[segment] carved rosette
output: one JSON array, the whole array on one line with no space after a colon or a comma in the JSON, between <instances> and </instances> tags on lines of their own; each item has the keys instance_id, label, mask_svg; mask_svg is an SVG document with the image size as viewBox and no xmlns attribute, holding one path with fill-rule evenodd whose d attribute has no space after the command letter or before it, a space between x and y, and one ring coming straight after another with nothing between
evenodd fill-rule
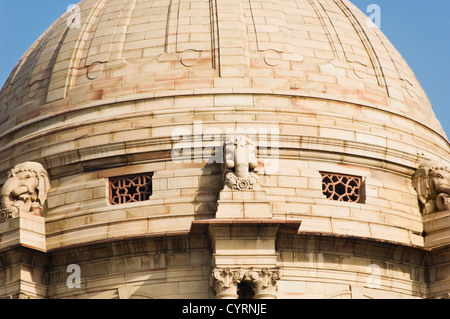
<instances>
[{"instance_id":1,"label":"carved rosette","mask_svg":"<svg viewBox=\"0 0 450 319\"><path fill-rule=\"evenodd\" d=\"M244 191L248 190L252 190L254 189L257 184L258 186L259 180L257 174L252 172L248 174L249 175L245 178L238 178L235 174L234 172L231 172L227 174L226 179L226 184L230 189L235 190Z\"/></svg>"}]
</instances>

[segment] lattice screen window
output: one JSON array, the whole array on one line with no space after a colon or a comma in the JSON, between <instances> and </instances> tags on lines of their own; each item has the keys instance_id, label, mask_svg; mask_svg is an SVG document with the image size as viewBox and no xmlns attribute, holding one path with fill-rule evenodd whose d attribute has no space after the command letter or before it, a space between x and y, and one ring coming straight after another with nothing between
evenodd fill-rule
<instances>
[{"instance_id":1,"label":"lattice screen window","mask_svg":"<svg viewBox=\"0 0 450 319\"><path fill-rule=\"evenodd\" d=\"M352 202L357 203L362 203L363 195L362 197L363 190L361 177L346 175L331 173L325 173L321 172L322 178L322 189L323 193L328 199L338 201Z\"/></svg>"},{"instance_id":2,"label":"lattice screen window","mask_svg":"<svg viewBox=\"0 0 450 319\"><path fill-rule=\"evenodd\" d=\"M109 178L110 196L110 203L113 205L146 201L149 200L152 193L152 181L153 173L145 173L147 174L129 175L125 176L113 177Z\"/></svg>"}]
</instances>

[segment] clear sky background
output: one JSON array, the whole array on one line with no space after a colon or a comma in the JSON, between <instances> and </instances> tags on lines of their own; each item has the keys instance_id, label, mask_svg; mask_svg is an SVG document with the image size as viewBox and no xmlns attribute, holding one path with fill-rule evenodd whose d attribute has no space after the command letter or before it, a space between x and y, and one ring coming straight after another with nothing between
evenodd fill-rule
<instances>
[{"instance_id":1,"label":"clear sky background","mask_svg":"<svg viewBox=\"0 0 450 319\"><path fill-rule=\"evenodd\" d=\"M432 104L436 114L450 138L450 14L450 0L350 0L367 14L367 7L371 4L377 4L381 9L381 29L384 33L404 57L415 73L425 90ZM69 5L79 2L76 0L0 0L0 86L1 88L15 65L26 51L43 32L58 18L64 13Z\"/></svg>"}]
</instances>

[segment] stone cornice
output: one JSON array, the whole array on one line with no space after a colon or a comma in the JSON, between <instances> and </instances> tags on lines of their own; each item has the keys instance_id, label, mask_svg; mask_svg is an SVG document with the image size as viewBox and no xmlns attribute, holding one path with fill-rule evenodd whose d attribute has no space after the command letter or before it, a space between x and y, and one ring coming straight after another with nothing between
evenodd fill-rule
<instances>
[{"instance_id":1,"label":"stone cornice","mask_svg":"<svg viewBox=\"0 0 450 319\"><path fill-rule=\"evenodd\" d=\"M342 139L310 136L280 135L278 155L280 159L310 159L345 162L365 166L394 171L400 174L412 175L419 163L423 160L422 156L401 151L386 147ZM69 165L79 164L79 171L89 170L104 169L126 164L130 165L148 162L171 161L171 151L175 142L169 137L157 137L140 140L112 143L67 151L43 157L35 160L45 164L48 170ZM260 149L258 155L262 158L269 157L271 153ZM0 182L6 177L7 170L0 172ZM129 149L139 149L145 151L130 153ZM191 154L195 155L195 150L193 146Z\"/></svg>"},{"instance_id":2,"label":"stone cornice","mask_svg":"<svg viewBox=\"0 0 450 319\"><path fill-rule=\"evenodd\" d=\"M378 108L376 104L358 99L322 93L315 93L292 91L290 90L286 91L258 88L253 89L249 88L241 88L237 89L229 88L203 88L201 89L192 89L135 94L122 97L112 98L85 103L83 105L69 106L65 110L50 112L47 114L35 117L33 119L17 125L13 128L0 133L0 140L13 132L44 121L60 116L64 117L72 113L106 105L112 105L120 103L134 103L145 100L154 99L186 97L212 95L250 95L261 96L268 95L274 97L279 97L302 98L327 101L332 102L339 102L377 110L386 114L398 116L423 127L431 131L448 143L448 139L442 134L422 123L406 115ZM124 115L127 117L137 117L136 113ZM176 113L184 111L181 109L170 110ZM257 110L254 106L252 109ZM217 108L213 107L213 111ZM68 127L64 124L64 128ZM80 123L75 124L80 126Z\"/></svg>"}]
</instances>

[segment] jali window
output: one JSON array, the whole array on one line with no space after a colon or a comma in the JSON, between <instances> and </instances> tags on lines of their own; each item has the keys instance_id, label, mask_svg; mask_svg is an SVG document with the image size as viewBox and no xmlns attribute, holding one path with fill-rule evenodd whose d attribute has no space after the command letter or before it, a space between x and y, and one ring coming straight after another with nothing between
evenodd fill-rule
<instances>
[{"instance_id":1,"label":"jali window","mask_svg":"<svg viewBox=\"0 0 450 319\"><path fill-rule=\"evenodd\" d=\"M360 203L362 202L362 179L361 177L331 173L321 173L322 177L322 190L324 195L330 200Z\"/></svg>"},{"instance_id":2,"label":"jali window","mask_svg":"<svg viewBox=\"0 0 450 319\"><path fill-rule=\"evenodd\" d=\"M129 175L109 178L110 192L110 203L114 205L121 204L138 202L145 201L149 200L152 193L152 181L153 173L146 173L148 174Z\"/></svg>"}]
</instances>

